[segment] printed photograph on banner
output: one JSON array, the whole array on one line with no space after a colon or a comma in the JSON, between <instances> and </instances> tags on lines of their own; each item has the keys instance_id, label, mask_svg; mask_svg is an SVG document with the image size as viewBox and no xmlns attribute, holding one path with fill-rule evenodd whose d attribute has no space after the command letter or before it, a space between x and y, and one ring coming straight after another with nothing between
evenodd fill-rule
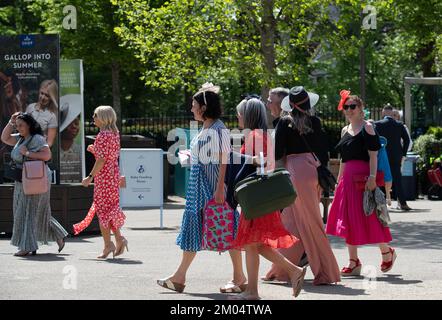
<instances>
[{"instance_id":1,"label":"printed photograph on banner","mask_svg":"<svg viewBox=\"0 0 442 320\"><path fill-rule=\"evenodd\" d=\"M80 183L85 173L84 134L83 91L82 60L62 60L60 63L60 90L61 94L60 99L60 177L61 183Z\"/></svg>"},{"instance_id":2,"label":"printed photograph on banner","mask_svg":"<svg viewBox=\"0 0 442 320\"><path fill-rule=\"evenodd\" d=\"M31 114L40 125L52 152L52 158L48 164L51 170L59 171L59 144L58 139L59 117L59 58L60 48L58 35L20 35L16 36L0 36L0 131L4 128L13 113L18 112L26 112ZM1 181L3 181L3 174L4 166L10 165L10 155L11 147L0 144L0 161Z\"/></svg>"}]
</instances>

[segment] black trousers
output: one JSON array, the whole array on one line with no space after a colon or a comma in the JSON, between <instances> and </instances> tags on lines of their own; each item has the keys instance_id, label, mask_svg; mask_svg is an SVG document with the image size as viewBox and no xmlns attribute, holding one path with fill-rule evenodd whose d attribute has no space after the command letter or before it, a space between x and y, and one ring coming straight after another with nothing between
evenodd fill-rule
<instances>
[{"instance_id":1,"label":"black trousers","mask_svg":"<svg viewBox=\"0 0 442 320\"><path fill-rule=\"evenodd\" d=\"M389 161L391 171L393 179L392 188L393 188L393 192L401 205L405 205L406 201L403 189L402 183L401 162L402 161Z\"/></svg>"}]
</instances>

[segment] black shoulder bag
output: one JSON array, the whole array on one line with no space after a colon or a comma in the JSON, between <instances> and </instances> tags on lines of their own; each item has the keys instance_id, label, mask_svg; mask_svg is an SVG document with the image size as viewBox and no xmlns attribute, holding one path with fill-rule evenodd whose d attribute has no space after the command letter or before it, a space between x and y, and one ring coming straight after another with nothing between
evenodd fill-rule
<instances>
[{"instance_id":1,"label":"black shoulder bag","mask_svg":"<svg viewBox=\"0 0 442 320\"><path fill-rule=\"evenodd\" d=\"M314 159L320 163L320 166L317 167L318 181L318 182L322 189L326 192L334 191L336 183L337 183L336 179L329 169L321 163L320 162L310 147L305 138L301 133L300 135L309 151L313 155Z\"/></svg>"}]
</instances>

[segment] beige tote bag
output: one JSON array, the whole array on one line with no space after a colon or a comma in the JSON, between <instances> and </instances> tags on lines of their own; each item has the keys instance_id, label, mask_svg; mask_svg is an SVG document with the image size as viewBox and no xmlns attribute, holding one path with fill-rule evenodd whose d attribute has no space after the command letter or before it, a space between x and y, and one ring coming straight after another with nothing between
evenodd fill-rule
<instances>
[{"instance_id":1,"label":"beige tote bag","mask_svg":"<svg viewBox=\"0 0 442 320\"><path fill-rule=\"evenodd\" d=\"M23 163L22 178L23 190L26 195L33 195L42 194L48 192L49 184L47 175L47 171L45 162L40 160L36 160L32 161L26 161Z\"/></svg>"}]
</instances>

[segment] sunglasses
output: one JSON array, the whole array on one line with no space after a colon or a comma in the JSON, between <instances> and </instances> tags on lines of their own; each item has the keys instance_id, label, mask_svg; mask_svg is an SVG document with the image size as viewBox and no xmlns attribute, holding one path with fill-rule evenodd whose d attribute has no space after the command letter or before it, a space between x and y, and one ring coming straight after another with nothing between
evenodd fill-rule
<instances>
[{"instance_id":1,"label":"sunglasses","mask_svg":"<svg viewBox=\"0 0 442 320\"><path fill-rule=\"evenodd\" d=\"M348 110L350 108L351 110L355 110L357 106L357 104L352 104L348 105L344 105L343 108L344 110Z\"/></svg>"}]
</instances>

